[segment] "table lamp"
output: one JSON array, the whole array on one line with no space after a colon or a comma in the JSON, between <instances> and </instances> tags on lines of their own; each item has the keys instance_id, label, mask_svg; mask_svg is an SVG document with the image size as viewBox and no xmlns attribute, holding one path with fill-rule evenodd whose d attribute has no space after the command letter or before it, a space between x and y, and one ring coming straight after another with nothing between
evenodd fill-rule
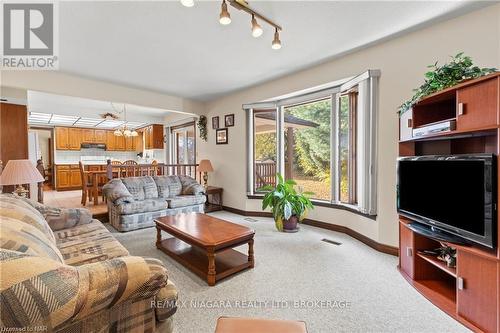
<instances>
[{"instance_id":1,"label":"table lamp","mask_svg":"<svg viewBox=\"0 0 500 333\"><path fill-rule=\"evenodd\" d=\"M211 164L210 160L206 159L199 161L198 171L201 172L203 172L203 176L204 186L206 190L208 186L208 172L213 172L214 170Z\"/></svg>"},{"instance_id":2,"label":"table lamp","mask_svg":"<svg viewBox=\"0 0 500 333\"><path fill-rule=\"evenodd\" d=\"M27 190L23 188L22 184L27 184L43 182L44 179L33 163L29 160L9 160L0 176L0 185L18 185L14 192L19 196L26 197Z\"/></svg>"}]
</instances>

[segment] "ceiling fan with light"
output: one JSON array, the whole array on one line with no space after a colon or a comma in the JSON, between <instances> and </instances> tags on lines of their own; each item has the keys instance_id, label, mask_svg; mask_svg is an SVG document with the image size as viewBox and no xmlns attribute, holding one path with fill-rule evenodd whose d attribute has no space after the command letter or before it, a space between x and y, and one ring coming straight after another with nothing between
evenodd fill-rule
<instances>
[{"instance_id":1,"label":"ceiling fan with light","mask_svg":"<svg viewBox=\"0 0 500 333\"><path fill-rule=\"evenodd\" d=\"M110 102L113 109L114 110L119 114L123 114L123 116L125 123L113 132L115 136L135 137L139 135L137 131L135 130L130 130L127 125L126 106L126 104L123 104L123 106L122 110L117 109L114 105L113 102Z\"/></svg>"},{"instance_id":2,"label":"ceiling fan with light","mask_svg":"<svg viewBox=\"0 0 500 333\"><path fill-rule=\"evenodd\" d=\"M256 18L258 18L272 26L275 30L274 34L274 38L272 42L272 48L276 50L281 49L280 31L282 31L282 27L250 7L248 2L244 0L223 0L221 6L221 12L219 18L220 24L225 25L229 25L231 22L231 17L227 5L227 1L233 7L239 10L247 12L251 17L251 26L252 36L256 38L260 37L263 33L263 29L258 23ZM194 0L180 0L181 4L187 7L193 7L195 3Z\"/></svg>"}]
</instances>

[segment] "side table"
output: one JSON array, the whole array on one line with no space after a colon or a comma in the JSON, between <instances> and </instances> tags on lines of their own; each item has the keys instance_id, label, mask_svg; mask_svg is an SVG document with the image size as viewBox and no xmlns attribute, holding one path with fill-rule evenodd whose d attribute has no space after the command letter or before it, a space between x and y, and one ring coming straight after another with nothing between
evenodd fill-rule
<instances>
[{"instance_id":1,"label":"side table","mask_svg":"<svg viewBox=\"0 0 500 333\"><path fill-rule=\"evenodd\" d=\"M222 196L223 188L211 186L208 186L206 190L205 189L205 194L207 198L207 200L205 204L205 212L209 212L218 211L223 209L223 201Z\"/></svg>"}]
</instances>

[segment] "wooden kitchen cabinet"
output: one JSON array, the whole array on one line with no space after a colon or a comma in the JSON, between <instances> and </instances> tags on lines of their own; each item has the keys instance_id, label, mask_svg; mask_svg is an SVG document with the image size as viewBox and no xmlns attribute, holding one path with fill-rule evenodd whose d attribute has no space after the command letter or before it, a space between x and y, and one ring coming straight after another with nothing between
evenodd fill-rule
<instances>
[{"instance_id":1,"label":"wooden kitchen cabinet","mask_svg":"<svg viewBox=\"0 0 500 333\"><path fill-rule=\"evenodd\" d=\"M125 150L128 151L135 151L136 149L136 137L126 137L125 140Z\"/></svg>"},{"instance_id":2,"label":"wooden kitchen cabinet","mask_svg":"<svg viewBox=\"0 0 500 333\"><path fill-rule=\"evenodd\" d=\"M94 142L97 143L106 143L107 135L107 131L105 130L100 130L96 129L95 131L94 129Z\"/></svg>"},{"instance_id":3,"label":"wooden kitchen cabinet","mask_svg":"<svg viewBox=\"0 0 500 333\"><path fill-rule=\"evenodd\" d=\"M68 134L69 138L68 140L69 144L68 149L71 150L79 150L81 149L82 137L82 129L78 128L68 128Z\"/></svg>"},{"instance_id":4,"label":"wooden kitchen cabinet","mask_svg":"<svg viewBox=\"0 0 500 333\"><path fill-rule=\"evenodd\" d=\"M93 143L94 141L94 129L83 129L81 130L82 136L82 142L87 143Z\"/></svg>"},{"instance_id":5,"label":"wooden kitchen cabinet","mask_svg":"<svg viewBox=\"0 0 500 333\"><path fill-rule=\"evenodd\" d=\"M106 150L111 151L115 150L115 136L113 132L114 131L106 131Z\"/></svg>"},{"instance_id":6,"label":"wooden kitchen cabinet","mask_svg":"<svg viewBox=\"0 0 500 333\"><path fill-rule=\"evenodd\" d=\"M457 130L463 131L496 126L497 124L498 101L499 95L499 83L500 78L496 77L477 84L462 88L457 90Z\"/></svg>"},{"instance_id":7,"label":"wooden kitchen cabinet","mask_svg":"<svg viewBox=\"0 0 500 333\"><path fill-rule=\"evenodd\" d=\"M163 149L163 125L159 124L154 124L144 128L143 131L145 145L145 149Z\"/></svg>"},{"instance_id":8,"label":"wooden kitchen cabinet","mask_svg":"<svg viewBox=\"0 0 500 333\"><path fill-rule=\"evenodd\" d=\"M56 190L70 190L81 189L82 184L81 181L81 177L79 167L78 165L56 165Z\"/></svg>"},{"instance_id":9,"label":"wooden kitchen cabinet","mask_svg":"<svg viewBox=\"0 0 500 333\"><path fill-rule=\"evenodd\" d=\"M55 133L56 149L59 150L64 150L68 149L69 145L69 137L68 128L62 127L56 127L55 129Z\"/></svg>"},{"instance_id":10,"label":"wooden kitchen cabinet","mask_svg":"<svg viewBox=\"0 0 500 333\"><path fill-rule=\"evenodd\" d=\"M126 150L125 149L125 137L123 136L115 136L115 150L122 151Z\"/></svg>"}]
</instances>

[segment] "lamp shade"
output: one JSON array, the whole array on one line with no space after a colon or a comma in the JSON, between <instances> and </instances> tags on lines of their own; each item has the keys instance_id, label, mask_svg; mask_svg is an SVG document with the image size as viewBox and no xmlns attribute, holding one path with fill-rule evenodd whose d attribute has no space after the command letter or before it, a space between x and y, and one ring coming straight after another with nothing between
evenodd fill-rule
<instances>
[{"instance_id":1,"label":"lamp shade","mask_svg":"<svg viewBox=\"0 0 500 333\"><path fill-rule=\"evenodd\" d=\"M41 174L31 161L26 159L27 160L9 160L0 176L0 185L16 185L42 182L45 180Z\"/></svg>"},{"instance_id":2,"label":"lamp shade","mask_svg":"<svg viewBox=\"0 0 500 333\"><path fill-rule=\"evenodd\" d=\"M211 164L210 160L206 159L199 161L198 171L201 172L213 172L214 170Z\"/></svg>"}]
</instances>

